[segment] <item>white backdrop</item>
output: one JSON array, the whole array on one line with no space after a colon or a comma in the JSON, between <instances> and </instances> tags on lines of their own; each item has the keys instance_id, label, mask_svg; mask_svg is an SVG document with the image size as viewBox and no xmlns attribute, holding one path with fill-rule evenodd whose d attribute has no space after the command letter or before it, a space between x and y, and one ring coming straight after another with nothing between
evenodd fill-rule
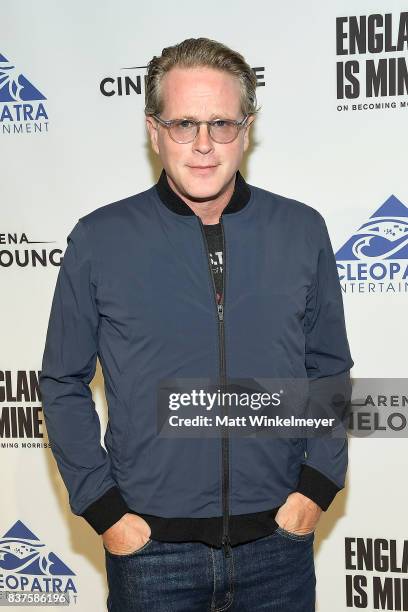
<instances>
[{"instance_id":1,"label":"white backdrop","mask_svg":"<svg viewBox=\"0 0 408 612\"><path fill-rule=\"evenodd\" d=\"M366 99L363 87L357 100L336 99L336 61L359 61L361 83L366 60L407 58L407 42L402 50L336 56L336 18L389 13L393 25L392 38L396 40L403 2L381 0L374 8L369 0L293 2L245 1L223 2L209 0L201 6L184 1L141 4L128 0L57 3L52 0L5 0L1 1L0 93L1 209L0 242L1 305L0 334L0 476L2 484L0 523L0 592L23 587L45 590L50 576L76 596L77 611L105 610L106 584L102 542L83 519L70 513L66 490L57 471L41 421L38 432L13 431L13 417L23 410L34 417L41 404L34 382L40 368L52 296L66 237L79 217L100 206L146 189L157 179L160 167L149 151L144 125L143 66L164 47L189 37L208 36L239 50L253 67L260 67L265 86L258 87L258 100L262 107L253 132L253 144L242 170L248 182L311 205L324 215L336 253L392 194L401 202L399 224L408 216L407 151L407 94ZM350 463L346 486L319 522L315 546L319 612L343 612L353 606L346 602L346 575L362 574L367 581L367 602L359 607L375 610L371 585L374 576L408 579L406 573L345 569L345 537L395 540L401 552L406 531L406 484L407 450L406 440L350 439ZM350 280L343 283L345 311L355 377L407 377L406 281L385 291L377 280L369 293L366 280L356 288ZM21 572L8 570L2 561L7 541L35 538L56 561L39 576L31 568ZM106 414L100 369L92 385L103 426ZM353 110L350 105L368 102L395 103L395 107ZM125 76L135 81L139 75L143 93L125 93ZM27 251L30 260L34 251L45 257L45 263L22 265ZM408 261L403 247L393 256L402 270ZM380 609L392 610L401 608L390 594ZM33 106L33 118L21 116L22 103ZM108 77L105 91L114 91L109 97L101 92L101 82ZM123 85L123 95L118 95L118 78ZM394 594L402 583L393 583ZM337 109L347 103L349 110Z\"/></svg>"}]
</instances>

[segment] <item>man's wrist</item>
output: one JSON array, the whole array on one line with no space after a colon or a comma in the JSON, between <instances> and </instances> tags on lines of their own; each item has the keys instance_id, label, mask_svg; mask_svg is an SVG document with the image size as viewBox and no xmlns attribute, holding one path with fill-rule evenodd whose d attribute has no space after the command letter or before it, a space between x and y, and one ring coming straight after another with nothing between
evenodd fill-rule
<instances>
[{"instance_id":1,"label":"man's wrist","mask_svg":"<svg viewBox=\"0 0 408 612\"><path fill-rule=\"evenodd\" d=\"M310 498L306 496L302 493L298 491L294 491L294 492L290 494L292 501L296 501L295 502L300 504L306 508L312 510L318 510L322 511L321 507L314 501Z\"/></svg>"}]
</instances>

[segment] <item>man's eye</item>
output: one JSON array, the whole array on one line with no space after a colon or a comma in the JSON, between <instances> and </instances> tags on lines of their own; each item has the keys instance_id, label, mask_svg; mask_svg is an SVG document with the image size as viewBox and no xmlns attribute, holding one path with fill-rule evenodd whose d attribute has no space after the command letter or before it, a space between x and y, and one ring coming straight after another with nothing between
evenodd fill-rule
<instances>
[{"instance_id":1,"label":"man's eye","mask_svg":"<svg viewBox=\"0 0 408 612\"><path fill-rule=\"evenodd\" d=\"M194 123L191 121L187 120L181 120L177 125L182 128L185 129L192 129L190 128L194 126Z\"/></svg>"},{"instance_id":2,"label":"man's eye","mask_svg":"<svg viewBox=\"0 0 408 612\"><path fill-rule=\"evenodd\" d=\"M227 120L215 120L213 124L216 127L225 127L230 124L229 123Z\"/></svg>"}]
</instances>

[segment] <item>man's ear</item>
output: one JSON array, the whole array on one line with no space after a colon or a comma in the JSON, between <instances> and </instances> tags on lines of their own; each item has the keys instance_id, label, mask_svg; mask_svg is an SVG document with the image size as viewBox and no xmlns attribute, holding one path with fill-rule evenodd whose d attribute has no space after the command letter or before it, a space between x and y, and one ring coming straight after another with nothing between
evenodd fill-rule
<instances>
[{"instance_id":1,"label":"man's ear","mask_svg":"<svg viewBox=\"0 0 408 612\"><path fill-rule=\"evenodd\" d=\"M149 133L149 134L151 145L155 153L159 155L158 136L158 132L157 125L154 119L150 116L146 116L146 126Z\"/></svg>"},{"instance_id":2,"label":"man's ear","mask_svg":"<svg viewBox=\"0 0 408 612\"><path fill-rule=\"evenodd\" d=\"M244 129L244 151L246 151L249 145L249 132L251 127L255 120L255 115L250 115L248 119L247 120L247 124L245 128Z\"/></svg>"}]
</instances>

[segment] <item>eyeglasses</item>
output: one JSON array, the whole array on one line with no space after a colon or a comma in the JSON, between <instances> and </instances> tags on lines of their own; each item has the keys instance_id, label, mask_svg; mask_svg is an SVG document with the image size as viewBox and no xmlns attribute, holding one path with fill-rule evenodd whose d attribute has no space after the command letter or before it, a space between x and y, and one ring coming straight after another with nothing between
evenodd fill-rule
<instances>
[{"instance_id":1,"label":"eyeglasses","mask_svg":"<svg viewBox=\"0 0 408 612\"><path fill-rule=\"evenodd\" d=\"M241 121L227 120L222 119L206 121L197 121L189 119L162 120L158 115L152 115L158 122L169 130L169 134L172 140L180 144L186 144L194 141L198 134L199 130L201 124L206 124L209 136L214 141L220 144L226 144L234 141L237 137L240 130L246 126L246 122L249 116L247 114Z\"/></svg>"}]
</instances>

